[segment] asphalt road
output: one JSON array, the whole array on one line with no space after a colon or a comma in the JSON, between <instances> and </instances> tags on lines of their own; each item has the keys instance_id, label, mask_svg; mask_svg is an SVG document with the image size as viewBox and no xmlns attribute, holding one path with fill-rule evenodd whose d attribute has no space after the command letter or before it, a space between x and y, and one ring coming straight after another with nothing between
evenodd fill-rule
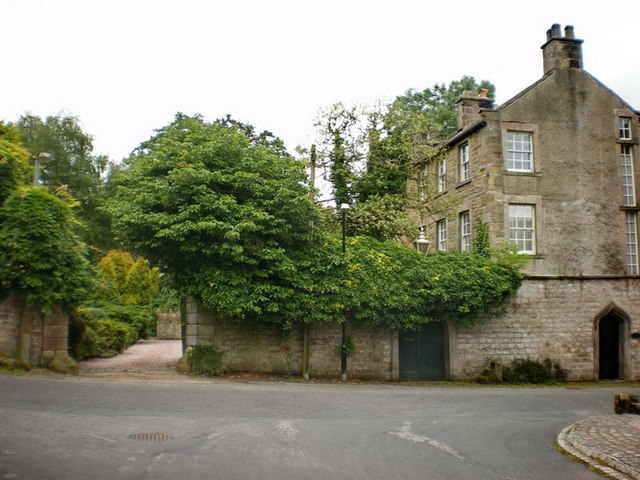
<instances>
[{"instance_id":1,"label":"asphalt road","mask_svg":"<svg viewBox=\"0 0 640 480\"><path fill-rule=\"evenodd\" d=\"M612 395L625 389L432 388L398 386L274 383L240 383L210 380L147 381L66 377L0 376L0 479L179 479L453 479L457 480L596 479L602 478L554 450L553 443L558 431L580 418L612 411Z\"/></svg>"}]
</instances>

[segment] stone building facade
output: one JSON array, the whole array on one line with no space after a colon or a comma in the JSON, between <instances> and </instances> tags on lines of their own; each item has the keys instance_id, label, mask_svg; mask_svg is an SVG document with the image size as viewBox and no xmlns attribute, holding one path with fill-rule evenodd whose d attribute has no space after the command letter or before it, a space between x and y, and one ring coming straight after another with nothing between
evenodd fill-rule
<instances>
[{"instance_id":1,"label":"stone building facade","mask_svg":"<svg viewBox=\"0 0 640 480\"><path fill-rule=\"evenodd\" d=\"M418 333L383 329L349 328L357 347L348 364L348 376L401 380L475 379L492 360L507 363L515 359L550 360L559 364L572 380L640 378L640 278L638 270L638 170L639 113L582 68L582 41L574 37L573 27L552 26L542 47L543 77L497 109L485 92L468 92L459 100L459 131L443 143L444 156L426 162L423 178L432 179L440 195L459 198L461 203L453 213L423 223L433 249L469 251L480 221L487 227L492 247L513 244L530 257L522 287L505 305L502 316L484 319L474 327L464 327L447 322L431 323ZM186 346L213 342L225 350L228 370L271 373L300 373L303 343L301 330L295 330L285 339L280 332L250 332L190 302L183 313L186 324ZM339 325L320 325L311 328L309 351L311 376L339 377L341 359L336 350L341 334Z\"/></svg>"},{"instance_id":2,"label":"stone building facade","mask_svg":"<svg viewBox=\"0 0 640 480\"><path fill-rule=\"evenodd\" d=\"M468 251L479 221L487 226L491 246L514 245L531 258L525 272L529 276L500 319L491 319L474 328L458 328L454 336L447 339L450 345L448 361L453 377L466 378L476 375L488 361L520 358L549 359L559 362L572 379L640 378L640 278L638 274L638 203L636 189L638 178L638 112L582 68L582 41L574 37L573 27L566 27L563 35L558 24L547 31L547 41L543 46L543 77L497 109L483 92L467 92L459 101L459 131L445 142L446 155L427 164L426 175L434 179L440 195L457 197L462 201L456 211L424 223L434 249Z\"/></svg>"}]
</instances>

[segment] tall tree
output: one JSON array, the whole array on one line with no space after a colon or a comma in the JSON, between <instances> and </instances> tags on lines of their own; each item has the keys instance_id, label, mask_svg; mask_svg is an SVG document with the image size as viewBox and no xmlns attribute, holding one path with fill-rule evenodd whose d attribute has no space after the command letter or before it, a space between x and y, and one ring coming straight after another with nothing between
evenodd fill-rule
<instances>
[{"instance_id":1,"label":"tall tree","mask_svg":"<svg viewBox=\"0 0 640 480\"><path fill-rule=\"evenodd\" d=\"M20 187L28 183L31 172L31 169L28 162L29 154L21 145L19 137L19 131L11 125L0 122L0 207L13 191Z\"/></svg>"},{"instance_id":2,"label":"tall tree","mask_svg":"<svg viewBox=\"0 0 640 480\"><path fill-rule=\"evenodd\" d=\"M208 305L237 318L250 318L260 315L263 321L275 320L284 300L292 295L289 277L295 269L293 256L310 245L309 222L317 213L309 197L303 165L263 140L261 135L246 136L247 129L229 121L206 122L199 116L191 117L179 114L171 124L159 130L158 134L138 148L117 178L117 187L108 207L113 216L115 229L120 238L171 276L182 294L194 295Z\"/></svg>"},{"instance_id":3,"label":"tall tree","mask_svg":"<svg viewBox=\"0 0 640 480\"><path fill-rule=\"evenodd\" d=\"M488 80L477 82L473 77L465 76L448 84L437 84L422 91L409 90L385 106L377 106L359 115L355 108L337 104L321 113L317 123L327 162L336 203L341 203L346 199L353 205L348 218L353 232L373 236L379 239L399 239L415 231L415 222L408 213L412 211L434 214L451 207L427 192L428 183L422 182L420 192L409 188L409 178L417 179L419 175L417 165L437 155L439 142L457 129L456 100L467 90L487 89L491 97L496 89Z\"/></svg>"},{"instance_id":4,"label":"tall tree","mask_svg":"<svg viewBox=\"0 0 640 480\"><path fill-rule=\"evenodd\" d=\"M109 163L106 156L93 154L93 138L83 130L77 117L60 115L50 116L43 121L40 117L28 114L19 118L15 125L18 129L24 146L30 153L33 158L39 158L41 153L49 154L42 168L42 179L45 185L54 188L64 186L71 195L79 201L78 216L85 227L81 232L84 242L101 249L113 248L109 217L99 209L103 199L104 182L102 177Z\"/></svg>"}]
</instances>

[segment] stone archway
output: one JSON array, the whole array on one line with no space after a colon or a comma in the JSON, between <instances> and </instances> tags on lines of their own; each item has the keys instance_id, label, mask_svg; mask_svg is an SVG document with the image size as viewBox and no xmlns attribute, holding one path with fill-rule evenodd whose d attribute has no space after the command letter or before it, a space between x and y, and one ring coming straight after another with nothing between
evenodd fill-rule
<instances>
[{"instance_id":1,"label":"stone archway","mask_svg":"<svg viewBox=\"0 0 640 480\"><path fill-rule=\"evenodd\" d=\"M595 320L594 350L595 370L595 378L603 380L612 379L628 379L630 374L630 320L628 315L614 304L610 304L598 314Z\"/></svg>"}]
</instances>

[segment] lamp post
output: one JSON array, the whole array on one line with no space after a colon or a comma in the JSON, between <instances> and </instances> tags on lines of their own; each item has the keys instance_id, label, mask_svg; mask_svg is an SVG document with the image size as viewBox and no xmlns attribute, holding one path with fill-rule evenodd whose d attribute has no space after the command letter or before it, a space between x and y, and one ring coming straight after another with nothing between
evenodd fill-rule
<instances>
[{"instance_id":1,"label":"lamp post","mask_svg":"<svg viewBox=\"0 0 640 480\"><path fill-rule=\"evenodd\" d=\"M41 186L41 168L42 164L40 158L45 163L52 156L46 152L41 152L38 158L35 159L34 166L33 182L33 186Z\"/></svg>"},{"instance_id":2,"label":"lamp post","mask_svg":"<svg viewBox=\"0 0 640 480\"><path fill-rule=\"evenodd\" d=\"M342 332L341 355L341 380L346 382L347 378L347 357L346 334L346 317L342 325ZM346 253L346 214L349 209L349 205L346 203L342 203L340 206L340 210L342 215L341 219L342 223L342 250L343 258Z\"/></svg>"},{"instance_id":3,"label":"lamp post","mask_svg":"<svg viewBox=\"0 0 640 480\"><path fill-rule=\"evenodd\" d=\"M417 239L412 242L415 249L419 252L424 254L428 253L430 246L430 241L426 238L424 225L419 227L419 234Z\"/></svg>"}]
</instances>

